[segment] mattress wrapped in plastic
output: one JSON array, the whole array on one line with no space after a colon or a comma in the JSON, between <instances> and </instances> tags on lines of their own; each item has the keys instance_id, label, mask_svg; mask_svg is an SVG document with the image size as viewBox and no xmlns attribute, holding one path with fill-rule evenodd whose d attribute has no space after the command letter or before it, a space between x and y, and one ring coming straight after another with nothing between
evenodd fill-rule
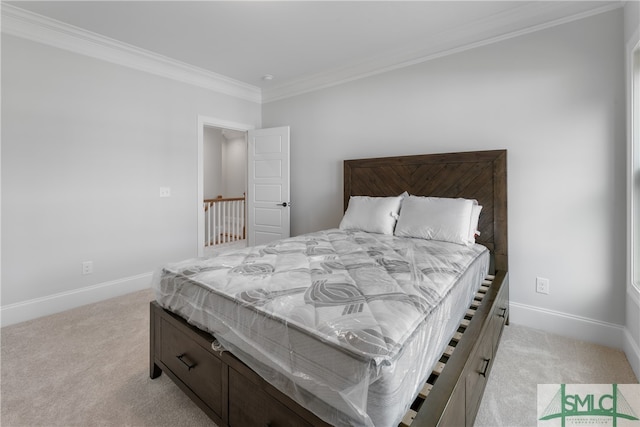
<instances>
[{"instance_id":1,"label":"mattress wrapped in plastic","mask_svg":"<svg viewBox=\"0 0 640 427\"><path fill-rule=\"evenodd\" d=\"M194 325L213 334L223 346L273 385L332 425L396 426L426 380L455 331L488 269L490 253L481 245L464 246L451 243L335 229L331 229L232 252L206 259L194 259L166 266L155 276L154 285L157 300L161 306L181 316Z\"/></svg>"}]
</instances>

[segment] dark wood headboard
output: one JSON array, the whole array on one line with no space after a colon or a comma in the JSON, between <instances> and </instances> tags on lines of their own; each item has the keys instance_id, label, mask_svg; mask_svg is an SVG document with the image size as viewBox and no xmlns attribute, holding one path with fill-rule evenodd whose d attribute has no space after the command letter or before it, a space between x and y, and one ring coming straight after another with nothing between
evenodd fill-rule
<instances>
[{"instance_id":1,"label":"dark wood headboard","mask_svg":"<svg viewBox=\"0 0 640 427\"><path fill-rule=\"evenodd\" d=\"M347 206L351 195L365 195L378 197L399 195L405 191L413 195L424 196L476 199L483 207L479 222L480 235L477 242L486 246L492 251L496 270L508 271L507 222L507 183L506 150L404 156L380 158L344 160L344 210Z\"/></svg>"}]
</instances>

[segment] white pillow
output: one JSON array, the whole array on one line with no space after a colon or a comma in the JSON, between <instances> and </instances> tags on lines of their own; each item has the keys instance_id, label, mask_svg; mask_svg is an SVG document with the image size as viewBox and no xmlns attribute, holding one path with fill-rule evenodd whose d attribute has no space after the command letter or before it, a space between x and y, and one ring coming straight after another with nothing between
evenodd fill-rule
<instances>
[{"instance_id":1,"label":"white pillow","mask_svg":"<svg viewBox=\"0 0 640 427\"><path fill-rule=\"evenodd\" d=\"M483 207L478 204L476 200L472 200L474 203L472 209L472 213L470 225L468 242L471 244L475 243L475 237L480 235L478 228L479 217Z\"/></svg>"},{"instance_id":2,"label":"white pillow","mask_svg":"<svg viewBox=\"0 0 640 427\"><path fill-rule=\"evenodd\" d=\"M394 227L396 223L402 199L400 196L392 197L351 196L349 202L347 210L339 226L340 229L351 230L358 230L375 233L384 234L393 234Z\"/></svg>"},{"instance_id":3,"label":"white pillow","mask_svg":"<svg viewBox=\"0 0 640 427\"><path fill-rule=\"evenodd\" d=\"M462 199L411 196L403 200L402 207L394 235L444 241L467 245L471 244L470 235L472 226L473 203L478 204L474 200Z\"/></svg>"}]
</instances>

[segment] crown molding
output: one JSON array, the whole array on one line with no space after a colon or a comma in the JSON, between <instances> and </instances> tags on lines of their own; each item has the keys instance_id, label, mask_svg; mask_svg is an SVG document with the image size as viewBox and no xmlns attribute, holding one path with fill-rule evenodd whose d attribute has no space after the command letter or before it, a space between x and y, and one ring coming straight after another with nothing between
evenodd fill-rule
<instances>
[{"instance_id":1,"label":"crown molding","mask_svg":"<svg viewBox=\"0 0 640 427\"><path fill-rule=\"evenodd\" d=\"M379 56L365 61L322 72L271 88L264 89L169 58L68 24L33 13L12 5L2 3L2 33L16 36L182 82L241 99L261 104L280 100L315 91L395 70L509 39L624 7L625 1L614 1L593 9L577 13L568 13L565 18L553 19L563 9L570 11L573 6L582 2L546 2L524 3L519 7L493 15L460 28L453 28L425 41L421 48Z\"/></svg>"},{"instance_id":2,"label":"crown molding","mask_svg":"<svg viewBox=\"0 0 640 427\"><path fill-rule=\"evenodd\" d=\"M499 13L481 20L476 21L462 28L454 28L444 32L424 43L422 48L378 57L364 62L320 73L285 84L262 90L262 103L273 102L322 89L403 68L461 52L528 34L624 7L624 1L616 1L584 12L572 13L563 18L553 19L563 8L570 10L573 2L544 2L526 3L515 9Z\"/></svg>"},{"instance_id":3,"label":"crown molding","mask_svg":"<svg viewBox=\"0 0 640 427\"><path fill-rule=\"evenodd\" d=\"M216 92L256 103L262 103L261 89L237 80L177 61L161 55L93 33L71 25L33 13L3 2L2 7L2 33L22 38L127 67L207 89Z\"/></svg>"}]
</instances>

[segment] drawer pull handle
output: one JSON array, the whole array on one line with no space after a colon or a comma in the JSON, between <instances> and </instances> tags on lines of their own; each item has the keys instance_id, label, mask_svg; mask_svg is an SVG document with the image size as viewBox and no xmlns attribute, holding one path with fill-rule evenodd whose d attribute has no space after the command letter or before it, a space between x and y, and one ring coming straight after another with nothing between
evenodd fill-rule
<instances>
[{"instance_id":1,"label":"drawer pull handle","mask_svg":"<svg viewBox=\"0 0 640 427\"><path fill-rule=\"evenodd\" d=\"M189 371L197 366L196 365L195 363L190 363L184 359L185 357L185 353L181 354L176 356L178 360L184 364L184 365Z\"/></svg>"},{"instance_id":2,"label":"drawer pull handle","mask_svg":"<svg viewBox=\"0 0 640 427\"><path fill-rule=\"evenodd\" d=\"M490 359L484 358L483 359L484 366L480 374L480 375L486 378L487 371L489 367L490 363Z\"/></svg>"},{"instance_id":3,"label":"drawer pull handle","mask_svg":"<svg viewBox=\"0 0 640 427\"><path fill-rule=\"evenodd\" d=\"M502 307L504 308L500 308L501 312L502 313L498 314L498 317L505 318L506 313L507 309L506 307Z\"/></svg>"}]
</instances>

